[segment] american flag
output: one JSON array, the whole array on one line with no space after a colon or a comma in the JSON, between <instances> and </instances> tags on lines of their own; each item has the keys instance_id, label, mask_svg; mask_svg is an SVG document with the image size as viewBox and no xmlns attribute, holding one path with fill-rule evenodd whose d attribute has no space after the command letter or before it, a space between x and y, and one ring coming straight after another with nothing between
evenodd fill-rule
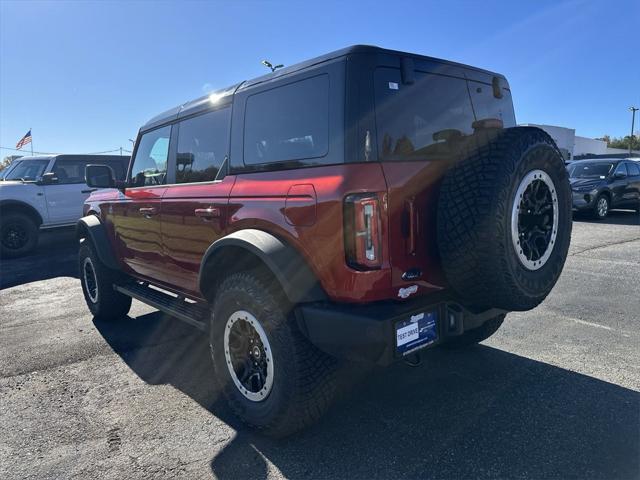
<instances>
[{"instance_id":1,"label":"american flag","mask_svg":"<svg viewBox=\"0 0 640 480\"><path fill-rule=\"evenodd\" d=\"M29 130L18 142L16 145L16 149L20 149L24 146L30 143L31 143L32 139L31 134L31 130Z\"/></svg>"}]
</instances>

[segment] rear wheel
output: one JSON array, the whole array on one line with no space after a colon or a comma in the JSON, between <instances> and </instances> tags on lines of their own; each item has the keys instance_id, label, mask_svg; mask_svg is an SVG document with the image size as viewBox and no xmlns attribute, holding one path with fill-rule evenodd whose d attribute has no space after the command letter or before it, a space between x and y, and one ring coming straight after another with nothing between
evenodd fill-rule
<instances>
[{"instance_id":1,"label":"rear wheel","mask_svg":"<svg viewBox=\"0 0 640 480\"><path fill-rule=\"evenodd\" d=\"M83 240L78 254L79 274L83 292L87 306L96 319L103 321L115 320L126 316L130 309L132 301L131 297L125 295L112 288L120 277L119 273L105 266L99 259L92 244L88 240Z\"/></svg>"},{"instance_id":2,"label":"rear wheel","mask_svg":"<svg viewBox=\"0 0 640 480\"><path fill-rule=\"evenodd\" d=\"M453 337L444 344L445 348L457 349L470 347L487 339L497 332L504 321L506 315L502 314L488 320L479 327L465 332L459 336Z\"/></svg>"},{"instance_id":3,"label":"rear wheel","mask_svg":"<svg viewBox=\"0 0 640 480\"><path fill-rule=\"evenodd\" d=\"M299 332L294 318L290 315L287 303L268 280L255 273L236 273L227 278L217 291L211 323L210 344L217 379L230 406L241 420L252 427L274 436L284 436L306 427L315 422L329 406L335 391L335 360L317 349Z\"/></svg>"},{"instance_id":4,"label":"rear wheel","mask_svg":"<svg viewBox=\"0 0 640 480\"><path fill-rule=\"evenodd\" d=\"M3 216L0 222L0 252L2 257L11 258L22 256L28 254L36 248L38 240L38 227L33 219L26 215L19 213L10 213Z\"/></svg>"},{"instance_id":5,"label":"rear wheel","mask_svg":"<svg viewBox=\"0 0 640 480\"><path fill-rule=\"evenodd\" d=\"M594 208L594 215L596 219L603 219L607 217L609 212L610 206L608 196L601 194L597 199Z\"/></svg>"}]
</instances>

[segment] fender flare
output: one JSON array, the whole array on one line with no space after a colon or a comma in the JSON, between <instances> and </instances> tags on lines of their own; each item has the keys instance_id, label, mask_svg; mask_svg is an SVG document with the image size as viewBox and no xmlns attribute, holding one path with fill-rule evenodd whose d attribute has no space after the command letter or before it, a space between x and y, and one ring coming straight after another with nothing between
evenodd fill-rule
<instances>
[{"instance_id":1,"label":"fender flare","mask_svg":"<svg viewBox=\"0 0 640 480\"><path fill-rule=\"evenodd\" d=\"M99 259L104 265L111 269L118 270L120 267L109 243L105 227L97 216L93 215L89 215L79 219L76 225L76 236L78 239L89 238L94 246Z\"/></svg>"},{"instance_id":2,"label":"fender flare","mask_svg":"<svg viewBox=\"0 0 640 480\"><path fill-rule=\"evenodd\" d=\"M0 201L0 210L16 208L15 209L21 210L34 217L38 226L44 223L44 219L41 213L32 205L26 202L20 200L14 199L9 199Z\"/></svg>"},{"instance_id":3,"label":"fender flare","mask_svg":"<svg viewBox=\"0 0 640 480\"><path fill-rule=\"evenodd\" d=\"M300 253L293 247L267 232L255 229L244 229L232 233L214 242L206 251L201 262L198 278L198 287L203 294L210 279L211 273L206 273L216 270L215 264L221 264L224 259L223 254L225 248L232 247L242 249L256 257L270 270L279 282L289 300L294 304L306 302L327 300L327 296L322 288L318 279Z\"/></svg>"}]
</instances>

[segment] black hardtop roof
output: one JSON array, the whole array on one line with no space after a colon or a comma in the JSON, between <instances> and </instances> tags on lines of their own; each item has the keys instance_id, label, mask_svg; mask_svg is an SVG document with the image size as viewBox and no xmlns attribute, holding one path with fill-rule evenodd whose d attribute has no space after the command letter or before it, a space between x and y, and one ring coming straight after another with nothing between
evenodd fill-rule
<instances>
[{"instance_id":1,"label":"black hardtop roof","mask_svg":"<svg viewBox=\"0 0 640 480\"><path fill-rule=\"evenodd\" d=\"M202 110L209 101L211 97L215 98L218 105L223 105L231 102L233 95L237 92L265 82L309 68L313 66L351 54L362 53L372 53L394 55L428 61L462 68L493 76L504 77L499 74L475 67L459 63L412 53L386 49L380 47L367 45L353 45L348 47L335 51L279 69L274 72L263 75L250 80L244 81L223 89L215 91L209 94L170 109L153 117L141 127L141 131L147 130L178 118Z\"/></svg>"}]
</instances>

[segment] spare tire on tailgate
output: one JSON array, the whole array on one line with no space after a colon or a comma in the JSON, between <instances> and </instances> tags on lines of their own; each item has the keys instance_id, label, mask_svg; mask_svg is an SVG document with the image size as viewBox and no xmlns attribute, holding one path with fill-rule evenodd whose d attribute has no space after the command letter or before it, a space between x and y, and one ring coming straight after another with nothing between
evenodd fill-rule
<instances>
[{"instance_id":1,"label":"spare tire on tailgate","mask_svg":"<svg viewBox=\"0 0 640 480\"><path fill-rule=\"evenodd\" d=\"M441 188L438 207L438 243L443 269L448 281L462 303L474 307L493 307L508 310L528 310L540 304L551 290L560 276L568 251L572 228L571 192L563 159L553 140L541 129L530 127L516 127L505 129L493 129L480 132L473 136L462 157L445 175Z\"/></svg>"}]
</instances>

